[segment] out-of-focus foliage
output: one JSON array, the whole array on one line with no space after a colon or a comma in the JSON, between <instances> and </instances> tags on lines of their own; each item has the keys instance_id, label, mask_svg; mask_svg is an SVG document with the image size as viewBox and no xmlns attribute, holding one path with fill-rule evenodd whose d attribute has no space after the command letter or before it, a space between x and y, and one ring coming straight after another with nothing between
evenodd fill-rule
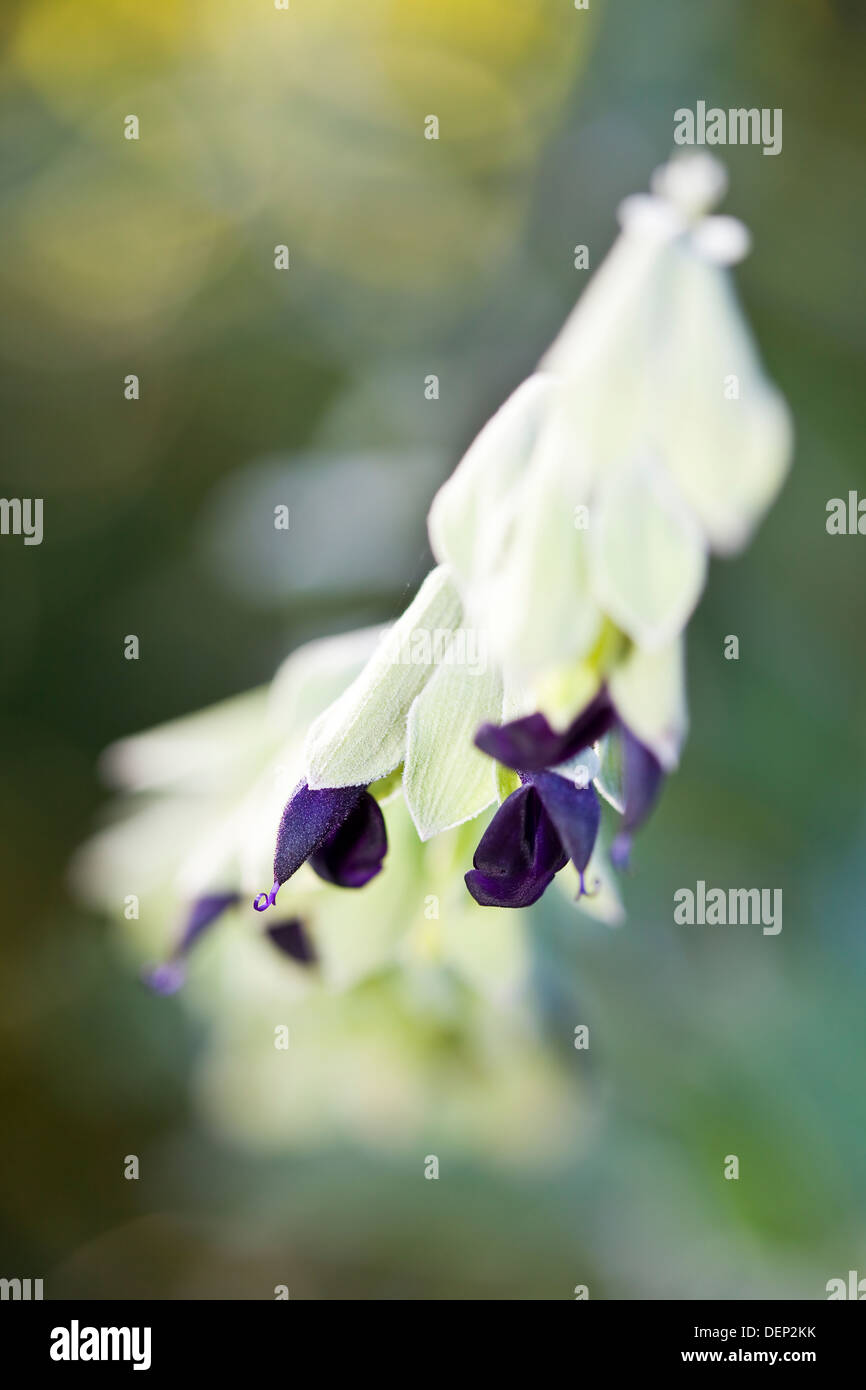
<instances>
[{"instance_id":1,"label":"out-of-focus foliage","mask_svg":"<svg viewBox=\"0 0 866 1390\"><path fill-rule=\"evenodd\" d=\"M189 306L207 298L207 331L236 322L240 305L247 321L281 297L303 334L326 338L331 352L356 348L358 309L394 316L399 324L424 308L446 315L477 278L488 281L511 249L529 203L533 164L587 49L594 24L563 26L555 4L492 3L417 5L406 0L351 4L344 0L296 0L288 13L238 0L148 5L38 0L24 10L10 45L10 60L56 153L25 172L7 227L23 319L31 305L57 316L66 341L88 329L91 354L174 338ZM288 244L296 274L281 278L272 274L273 244ZM131 112L141 121L139 142L121 140L124 118ZM425 119L432 113L439 122L439 140L425 139ZM16 355L22 345L6 324Z\"/></svg>"}]
</instances>

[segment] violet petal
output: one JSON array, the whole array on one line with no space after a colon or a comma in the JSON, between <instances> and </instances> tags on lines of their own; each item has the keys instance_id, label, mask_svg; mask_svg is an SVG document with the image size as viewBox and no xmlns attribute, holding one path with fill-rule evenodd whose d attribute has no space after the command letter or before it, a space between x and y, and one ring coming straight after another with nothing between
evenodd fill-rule
<instances>
[{"instance_id":1,"label":"violet petal","mask_svg":"<svg viewBox=\"0 0 866 1390\"><path fill-rule=\"evenodd\" d=\"M147 970L142 973L142 981L155 993L166 996L176 993L185 984L186 968L182 961L169 961Z\"/></svg>"},{"instance_id":2,"label":"violet petal","mask_svg":"<svg viewBox=\"0 0 866 1390\"><path fill-rule=\"evenodd\" d=\"M532 782L555 828L564 849L580 874L585 870L595 844L600 821L600 807L597 795L592 787L581 787L554 772L548 771L532 775Z\"/></svg>"},{"instance_id":3,"label":"violet petal","mask_svg":"<svg viewBox=\"0 0 866 1390\"><path fill-rule=\"evenodd\" d=\"M201 934L217 920L226 910L239 902L241 896L235 892L201 894L192 902L177 938L176 944L168 960L143 972L142 979L155 992L165 995L171 994L180 989L185 980L185 968L183 960Z\"/></svg>"},{"instance_id":4,"label":"violet petal","mask_svg":"<svg viewBox=\"0 0 866 1390\"><path fill-rule=\"evenodd\" d=\"M240 895L234 891L201 895L195 899L190 907L180 935L174 956L182 955L188 952L200 934L216 921L228 908L237 904L240 900Z\"/></svg>"},{"instance_id":5,"label":"violet petal","mask_svg":"<svg viewBox=\"0 0 866 1390\"><path fill-rule=\"evenodd\" d=\"M465 875L466 885L473 898L481 905L508 907L526 907L537 900L567 860L554 826L533 786L528 782L511 794L497 811L480 841L473 860L474 868Z\"/></svg>"},{"instance_id":6,"label":"violet petal","mask_svg":"<svg viewBox=\"0 0 866 1390\"><path fill-rule=\"evenodd\" d=\"M294 918L276 924L268 928L266 933L276 948L300 964L308 965L316 962L317 954L301 920Z\"/></svg>"},{"instance_id":7,"label":"violet petal","mask_svg":"<svg viewBox=\"0 0 866 1390\"><path fill-rule=\"evenodd\" d=\"M339 826L334 829L324 842L310 857L310 865L321 878L342 887L359 888L380 872L387 849L387 836L382 812L377 801L367 791L363 791L356 804Z\"/></svg>"},{"instance_id":8,"label":"violet petal","mask_svg":"<svg viewBox=\"0 0 866 1390\"><path fill-rule=\"evenodd\" d=\"M614 712L606 691L602 689L563 733L553 730L545 716L537 712L501 725L486 723L479 728L475 738L476 746L505 765L519 771L535 772L545 770L571 758L606 734L614 718Z\"/></svg>"},{"instance_id":9,"label":"violet petal","mask_svg":"<svg viewBox=\"0 0 866 1390\"><path fill-rule=\"evenodd\" d=\"M664 779L664 774L660 763L650 749L634 736L625 725L620 724L623 753L623 787L624 809L621 829L611 847L611 859L617 868L627 867L633 832L642 824L652 810Z\"/></svg>"},{"instance_id":10,"label":"violet petal","mask_svg":"<svg viewBox=\"0 0 866 1390\"><path fill-rule=\"evenodd\" d=\"M278 830L274 863L274 883L281 886L336 832L366 793L366 789L360 786L311 790L305 781L301 781L293 792L283 812Z\"/></svg>"}]
</instances>

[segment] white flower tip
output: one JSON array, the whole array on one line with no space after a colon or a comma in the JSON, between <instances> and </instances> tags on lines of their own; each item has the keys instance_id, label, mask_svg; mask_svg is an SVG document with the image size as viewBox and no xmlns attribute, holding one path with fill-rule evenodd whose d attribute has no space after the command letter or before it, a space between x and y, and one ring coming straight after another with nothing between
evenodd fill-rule
<instances>
[{"instance_id":1,"label":"white flower tip","mask_svg":"<svg viewBox=\"0 0 866 1390\"><path fill-rule=\"evenodd\" d=\"M676 771L679 765L681 748L685 733L683 729L665 728L659 732L655 745L653 749L666 775L671 775Z\"/></svg>"},{"instance_id":2,"label":"white flower tip","mask_svg":"<svg viewBox=\"0 0 866 1390\"><path fill-rule=\"evenodd\" d=\"M668 201L686 218L695 219L710 211L724 196L727 190L728 179L725 167L710 154L702 153L677 156L654 172L651 179L651 189L655 195Z\"/></svg>"},{"instance_id":3,"label":"white flower tip","mask_svg":"<svg viewBox=\"0 0 866 1390\"><path fill-rule=\"evenodd\" d=\"M739 219L728 216L712 216L703 220L693 233L693 243L698 252L708 260L724 267L739 263L747 256L751 248L751 237L747 228Z\"/></svg>"},{"instance_id":4,"label":"white flower tip","mask_svg":"<svg viewBox=\"0 0 866 1390\"><path fill-rule=\"evenodd\" d=\"M618 210L618 218L623 228L644 238L669 241L688 234L692 248L707 261L724 266L736 264L748 254L751 243L748 231L742 222L730 216L706 216L727 190L727 173L719 161L707 154L678 155L655 171L651 179L651 193L634 195L625 199Z\"/></svg>"},{"instance_id":5,"label":"white flower tip","mask_svg":"<svg viewBox=\"0 0 866 1390\"><path fill-rule=\"evenodd\" d=\"M661 198L645 194L637 194L628 196L620 205L617 214L620 225L624 230L664 241L671 239L683 233L687 227L687 222L674 204Z\"/></svg>"}]
</instances>

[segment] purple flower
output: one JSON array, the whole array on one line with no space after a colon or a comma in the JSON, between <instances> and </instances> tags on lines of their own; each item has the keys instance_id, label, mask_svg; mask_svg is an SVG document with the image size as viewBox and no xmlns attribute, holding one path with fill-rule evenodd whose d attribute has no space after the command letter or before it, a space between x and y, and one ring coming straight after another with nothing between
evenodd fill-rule
<instances>
[{"instance_id":1,"label":"purple flower","mask_svg":"<svg viewBox=\"0 0 866 1390\"><path fill-rule=\"evenodd\" d=\"M475 739L476 746L506 766L520 772L534 772L552 768L569 760L598 740L609 731L616 719L614 707L606 690L602 689L563 733L553 730L545 716L539 712L512 721L503 725L485 723L478 729Z\"/></svg>"},{"instance_id":2,"label":"purple flower","mask_svg":"<svg viewBox=\"0 0 866 1390\"><path fill-rule=\"evenodd\" d=\"M184 983L186 976L186 958L191 948L205 930L209 928L226 910L239 902L239 895L234 892L202 894L191 903L178 936L177 944L167 960L145 972L143 976L144 982L156 992L165 995L175 993Z\"/></svg>"},{"instance_id":3,"label":"purple flower","mask_svg":"<svg viewBox=\"0 0 866 1390\"><path fill-rule=\"evenodd\" d=\"M548 770L526 775L521 785L502 803L482 837L473 860L474 868L465 874L466 885L475 901L484 906L526 907L537 900L570 857L579 873L582 893L586 891L583 876L594 845L600 818L599 802L593 788L581 788L568 779Z\"/></svg>"},{"instance_id":4,"label":"purple flower","mask_svg":"<svg viewBox=\"0 0 866 1390\"><path fill-rule=\"evenodd\" d=\"M277 923L267 929L267 936L276 948L299 964L311 965L317 962L317 954L301 920L296 917L283 922Z\"/></svg>"},{"instance_id":5,"label":"purple flower","mask_svg":"<svg viewBox=\"0 0 866 1390\"><path fill-rule=\"evenodd\" d=\"M608 692L603 688L562 733L553 729L544 714L537 712L502 725L483 724L475 737L476 746L521 775L521 785L502 804L481 839L466 879L469 892L482 905L525 907L536 901L570 858L578 871L581 895L587 893L584 874L596 841L600 818L599 801L592 787L580 787L555 769L610 732L621 739L623 792L622 825L610 851L614 864L620 868L627 865L633 832L650 813L664 778L659 760L620 720Z\"/></svg>"},{"instance_id":6,"label":"purple flower","mask_svg":"<svg viewBox=\"0 0 866 1390\"><path fill-rule=\"evenodd\" d=\"M363 786L357 786L312 790L303 779L294 790L284 810L278 830L274 862L274 883L271 891L258 894L252 906L260 912L273 905L280 887L306 862L326 881L343 887L360 888L380 871L387 848L387 839L383 816L377 802Z\"/></svg>"},{"instance_id":7,"label":"purple flower","mask_svg":"<svg viewBox=\"0 0 866 1390\"><path fill-rule=\"evenodd\" d=\"M143 981L156 993L167 995L177 992L186 982L186 960L191 949L205 931L211 927L228 909L237 905L242 900L237 892L224 892L199 895L190 905L175 947L168 959L143 972ZM300 964L307 965L316 963L316 952L301 920L295 918L275 924L267 930L267 936L276 948Z\"/></svg>"},{"instance_id":8,"label":"purple flower","mask_svg":"<svg viewBox=\"0 0 866 1390\"><path fill-rule=\"evenodd\" d=\"M611 860L617 868L625 868L628 863L633 833L646 819L653 807L660 791L664 776L661 765L650 749L634 736L624 724L620 723L619 728L622 740L623 778L623 817L620 829L611 847Z\"/></svg>"}]
</instances>

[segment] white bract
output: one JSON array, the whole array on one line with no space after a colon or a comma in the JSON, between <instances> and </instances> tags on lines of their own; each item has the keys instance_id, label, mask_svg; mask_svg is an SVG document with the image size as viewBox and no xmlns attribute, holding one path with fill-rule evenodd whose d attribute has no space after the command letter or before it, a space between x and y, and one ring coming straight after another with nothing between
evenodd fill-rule
<instances>
[{"instance_id":1,"label":"white bract","mask_svg":"<svg viewBox=\"0 0 866 1390\"><path fill-rule=\"evenodd\" d=\"M725 190L725 171L709 155L676 159L653 176L653 194L627 199L620 210L621 234L533 377L518 388L478 437L430 507L429 534L436 559L451 565L467 619L487 635L492 657L538 693L557 683L570 665L576 692L584 687L575 673L583 662L603 676L593 651L606 620L642 652L663 652L682 634L705 583L708 551L727 553L742 547L775 496L789 464L793 434L786 404L765 375L725 268L746 253L749 235L736 219L704 215ZM555 720L568 714L552 700L549 713Z\"/></svg>"},{"instance_id":2,"label":"white bract","mask_svg":"<svg viewBox=\"0 0 866 1390\"><path fill-rule=\"evenodd\" d=\"M476 632L461 626L462 606L449 566L440 566L428 575L412 603L393 627L387 629L374 655L343 695L312 725L305 747L305 776L312 789L371 784L403 767L402 793L422 841L473 818L497 799L496 763L475 748L473 740L478 727L486 721L500 723L503 717L503 683L499 668L487 666L485 650L476 643Z\"/></svg>"}]
</instances>

